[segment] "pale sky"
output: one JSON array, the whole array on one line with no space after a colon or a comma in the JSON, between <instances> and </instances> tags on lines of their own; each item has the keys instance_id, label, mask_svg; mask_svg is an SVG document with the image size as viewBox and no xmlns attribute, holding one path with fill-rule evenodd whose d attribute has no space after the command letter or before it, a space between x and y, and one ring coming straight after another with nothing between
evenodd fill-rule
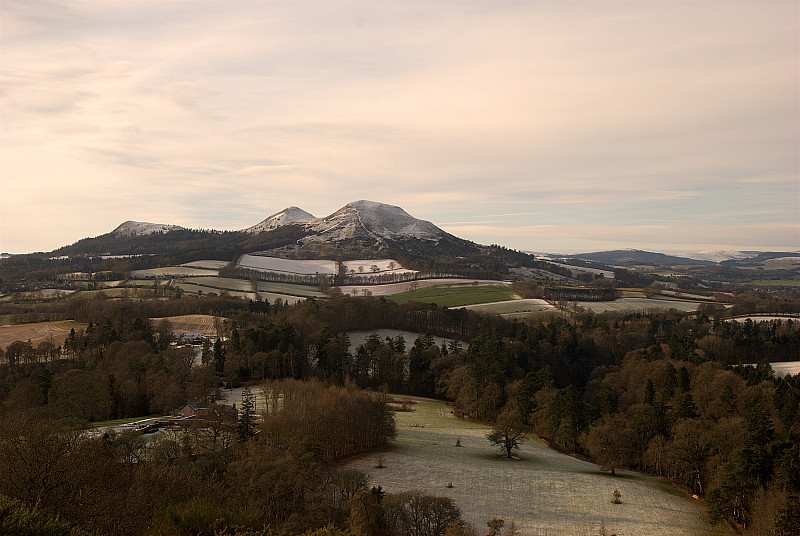
<instances>
[{"instance_id":1,"label":"pale sky","mask_svg":"<svg viewBox=\"0 0 800 536\"><path fill-rule=\"evenodd\" d=\"M242 229L292 204L324 217L352 200L366 199L395 205L458 236L479 242L532 251L571 252L634 247L656 251L741 249L794 250L800 248L798 156L799 5L796 0L742 1L452 1L342 2L330 1L2 0L1 48L0 252L46 251L109 231L125 220L175 224L191 228Z\"/></svg>"}]
</instances>

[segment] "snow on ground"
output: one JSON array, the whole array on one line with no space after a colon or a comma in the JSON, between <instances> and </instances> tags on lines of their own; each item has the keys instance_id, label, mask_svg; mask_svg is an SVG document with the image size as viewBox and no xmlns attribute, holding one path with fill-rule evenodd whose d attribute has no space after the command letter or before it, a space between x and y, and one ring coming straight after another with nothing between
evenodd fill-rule
<instances>
[{"instance_id":1,"label":"snow on ground","mask_svg":"<svg viewBox=\"0 0 800 536\"><path fill-rule=\"evenodd\" d=\"M789 374L795 376L800 373L800 361L795 361L791 362L786 362L770 363L771 366L776 376L780 377Z\"/></svg>"},{"instance_id":2,"label":"snow on ground","mask_svg":"<svg viewBox=\"0 0 800 536\"><path fill-rule=\"evenodd\" d=\"M368 276L388 274L415 273L417 271L405 269L396 260L388 259L368 260L358 260L346 261L342 263L347 273L354 276Z\"/></svg>"},{"instance_id":3,"label":"snow on ground","mask_svg":"<svg viewBox=\"0 0 800 536\"><path fill-rule=\"evenodd\" d=\"M334 275L336 272L336 262L332 260L296 260L244 254L239 260L237 264L240 267L260 271L307 275L322 274Z\"/></svg>"},{"instance_id":4,"label":"snow on ground","mask_svg":"<svg viewBox=\"0 0 800 536\"><path fill-rule=\"evenodd\" d=\"M519 533L526 535L597 535L602 525L607 533L622 536L663 535L695 535L712 533L704 521L704 510L701 504L676 491L660 480L636 473L620 471L620 476L614 477L600 471L598 466L551 450L536 440L528 440L521 448L519 462L501 459L498 450L485 439L488 427L454 418L444 402L414 398L413 412L397 412L398 437L383 455L384 468L376 469L379 454L369 454L352 460L347 465L370 473L370 485L380 485L388 493L414 489L452 498L466 519L482 534L488 521L494 518L505 519L506 525L513 520ZM617 505L610 503L615 489L620 490L622 503ZM455 446L458 439L462 447Z\"/></svg>"}]
</instances>

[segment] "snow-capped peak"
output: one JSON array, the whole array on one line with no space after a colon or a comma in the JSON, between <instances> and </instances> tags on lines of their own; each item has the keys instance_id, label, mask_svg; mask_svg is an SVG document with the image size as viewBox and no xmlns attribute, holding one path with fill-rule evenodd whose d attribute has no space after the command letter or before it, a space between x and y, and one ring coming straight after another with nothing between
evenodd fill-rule
<instances>
[{"instance_id":1,"label":"snow-capped peak","mask_svg":"<svg viewBox=\"0 0 800 536\"><path fill-rule=\"evenodd\" d=\"M310 222L310 227L317 233L327 239L338 240L366 235L386 239L411 238L426 240L437 240L446 233L430 222L417 219L411 216L400 207L371 201L361 200L349 203L337 211L327 217Z\"/></svg>"},{"instance_id":2,"label":"snow-capped peak","mask_svg":"<svg viewBox=\"0 0 800 536\"><path fill-rule=\"evenodd\" d=\"M268 217L259 223L253 226L243 230L243 232L254 234L272 230L287 224L295 222L303 222L315 220L313 215L295 206L291 206Z\"/></svg>"},{"instance_id":3,"label":"snow-capped peak","mask_svg":"<svg viewBox=\"0 0 800 536\"><path fill-rule=\"evenodd\" d=\"M113 230L112 233L120 237L129 236L140 236L159 233L158 234L176 230L183 230L184 228L177 225L161 224L157 224L145 222L126 221Z\"/></svg>"}]
</instances>

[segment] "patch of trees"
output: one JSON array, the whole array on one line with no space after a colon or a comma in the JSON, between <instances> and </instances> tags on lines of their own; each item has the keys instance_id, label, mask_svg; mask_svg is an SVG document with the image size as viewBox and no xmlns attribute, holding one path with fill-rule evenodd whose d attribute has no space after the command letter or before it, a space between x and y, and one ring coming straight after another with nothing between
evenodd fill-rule
<instances>
[{"instance_id":1,"label":"patch of trees","mask_svg":"<svg viewBox=\"0 0 800 536\"><path fill-rule=\"evenodd\" d=\"M442 536L449 525L460 522L459 510L447 499L415 493L386 495L378 488L368 489L366 475L356 470L338 467L328 462L361 449L381 446L394 432L393 419L382 400L352 388L326 387L319 383L288 382L269 386L274 404L256 434L238 434L235 421L207 419L184 429L168 431L152 438L133 432L97 434L67 426L64 422L27 412L3 412L0 421L0 527L33 527L27 533L69 534L162 535L216 534L221 535L266 535L423 534ZM31 532L39 527L51 532Z\"/></svg>"},{"instance_id":2,"label":"patch of trees","mask_svg":"<svg viewBox=\"0 0 800 536\"><path fill-rule=\"evenodd\" d=\"M309 438L325 439L318 443L320 460L331 461L365 451L383 448L388 440L395 437L394 418L386 403L385 394L371 395L351 387L326 387L318 382L283 381L266 383L263 387L268 402L263 429L263 441L274 447L286 449Z\"/></svg>"}]
</instances>

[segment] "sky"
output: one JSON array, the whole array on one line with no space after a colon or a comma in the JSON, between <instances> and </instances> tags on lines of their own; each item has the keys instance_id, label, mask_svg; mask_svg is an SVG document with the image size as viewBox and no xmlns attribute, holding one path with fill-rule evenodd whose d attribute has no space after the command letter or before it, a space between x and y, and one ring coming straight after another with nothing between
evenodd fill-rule
<instances>
[{"instance_id":1,"label":"sky","mask_svg":"<svg viewBox=\"0 0 800 536\"><path fill-rule=\"evenodd\" d=\"M292 204L322 218L353 200L366 199L395 205L462 238L524 250L561 253L633 248L655 251L800 250L800 200L798 83L800 6L796 0L744 1L458 1L346 2L331 1L3 0L0 7L0 251L14 253L45 251L108 232L127 220L224 230L243 229Z\"/></svg>"}]
</instances>

